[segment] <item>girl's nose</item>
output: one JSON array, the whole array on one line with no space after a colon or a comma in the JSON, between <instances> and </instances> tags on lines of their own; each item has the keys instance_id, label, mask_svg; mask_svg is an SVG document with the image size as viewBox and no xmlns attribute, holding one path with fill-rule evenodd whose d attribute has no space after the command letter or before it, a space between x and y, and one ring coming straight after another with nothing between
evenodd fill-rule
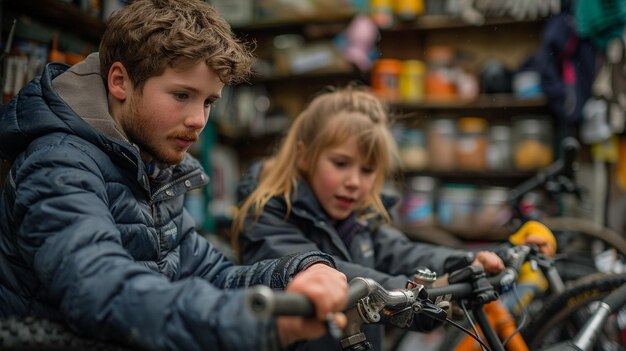
<instances>
[{"instance_id":1,"label":"girl's nose","mask_svg":"<svg viewBox=\"0 0 626 351\"><path fill-rule=\"evenodd\" d=\"M360 182L360 175L358 170L354 170L349 172L348 176L347 176L345 185L348 187L355 188L359 186Z\"/></svg>"}]
</instances>

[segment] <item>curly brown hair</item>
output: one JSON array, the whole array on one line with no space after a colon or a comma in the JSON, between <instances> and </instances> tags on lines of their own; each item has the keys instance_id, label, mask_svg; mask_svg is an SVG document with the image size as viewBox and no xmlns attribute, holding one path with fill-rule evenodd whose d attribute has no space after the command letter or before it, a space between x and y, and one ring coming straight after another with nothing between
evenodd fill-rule
<instances>
[{"instance_id":1,"label":"curly brown hair","mask_svg":"<svg viewBox=\"0 0 626 351\"><path fill-rule=\"evenodd\" d=\"M108 22L99 47L100 68L103 79L107 79L108 71L114 62L119 61L124 65L132 82L137 88L141 88L148 78L162 74L166 67L176 67L187 64L196 63L202 60L217 74L223 83L231 85L245 81L250 74L253 60L252 43L246 43L237 38L231 30L230 26L217 12L213 7L200 0L137 0L115 12Z\"/></svg>"}]
</instances>

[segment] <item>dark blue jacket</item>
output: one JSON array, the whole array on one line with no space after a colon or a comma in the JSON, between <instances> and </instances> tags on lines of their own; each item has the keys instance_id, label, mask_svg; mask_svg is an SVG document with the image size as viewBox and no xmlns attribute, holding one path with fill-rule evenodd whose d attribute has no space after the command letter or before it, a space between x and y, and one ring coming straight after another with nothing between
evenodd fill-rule
<instances>
[{"instance_id":1,"label":"dark blue jacket","mask_svg":"<svg viewBox=\"0 0 626 351\"><path fill-rule=\"evenodd\" d=\"M196 160L188 157L173 169L173 176L162 184L151 186L137 147L126 140L109 115L104 87L99 71L97 55L90 55L86 61L70 68L61 64L47 64L42 77L32 81L0 111L0 158L15 159L0 198L0 316L15 315L40 316L64 321L77 332L96 338L144 346L149 349L194 350L278 350L275 320L255 320L244 307L244 290L235 288L258 284L282 289L295 273L315 262L333 263L328 255L310 253L261 262L252 266L235 266L194 230L193 220L183 207L184 193L209 181Z\"/></svg>"},{"instance_id":2,"label":"dark blue jacket","mask_svg":"<svg viewBox=\"0 0 626 351\"><path fill-rule=\"evenodd\" d=\"M351 240L344 241L337 229L320 206L310 187L303 181L298 181L296 193L291 197L292 209L290 215L286 218L287 208L283 197L275 197L269 200L258 219L253 216L248 217L244 226L245 230L240 239L240 255L243 263L253 263L264 259L278 257L299 252L320 251L330 254L335 258L337 269L346 274L348 281L356 277L365 277L374 279L387 289L404 288L409 278L418 266L425 266L442 275L445 263L450 259L459 259L466 256L467 252L411 241L403 233L389 225L383 223L380 217L371 218L366 222L358 222L348 230ZM238 187L238 199L243 200L256 188L262 163L256 162L243 176ZM382 326L366 325L367 338L374 344L375 350L382 350ZM339 344L326 337L322 341L309 343L309 350L340 350Z\"/></svg>"}]
</instances>

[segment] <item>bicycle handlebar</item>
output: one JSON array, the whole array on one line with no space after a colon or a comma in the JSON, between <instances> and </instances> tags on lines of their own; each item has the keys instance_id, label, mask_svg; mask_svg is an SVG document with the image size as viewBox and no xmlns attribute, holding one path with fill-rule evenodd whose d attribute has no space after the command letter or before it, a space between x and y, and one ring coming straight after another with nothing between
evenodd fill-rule
<instances>
[{"instance_id":1,"label":"bicycle handlebar","mask_svg":"<svg viewBox=\"0 0 626 351\"><path fill-rule=\"evenodd\" d=\"M508 249L504 258L507 263L506 269L499 274L489 278L485 277L481 266L469 266L452 273L448 279L449 285L435 288L426 288L422 285L416 284L416 288L387 290L371 279L358 277L351 280L349 287L346 309L353 307L364 297L368 297L380 303L387 309L402 309L417 301L433 300L440 296L451 295L456 298L467 298L477 289L476 283L481 274L490 285L481 287L485 289L494 288L498 291L505 289L517 279L517 274L522 264L527 260L530 255L537 254L536 249L529 245L519 245ZM310 317L315 315L315 306L305 295L280 291L275 291L265 286L256 286L249 289L246 299L246 303L249 308L257 317L262 318L285 315Z\"/></svg>"},{"instance_id":2,"label":"bicycle handlebar","mask_svg":"<svg viewBox=\"0 0 626 351\"><path fill-rule=\"evenodd\" d=\"M297 316L310 317L315 316L315 306L304 294L290 293L282 291L275 291L266 286L259 285L250 288L246 297L246 303L250 310L259 318L266 318L270 316ZM346 309L351 307L357 303L360 299L365 297L372 293L372 286L368 282L363 280L353 280L350 284L348 294L348 301L346 305Z\"/></svg>"}]
</instances>

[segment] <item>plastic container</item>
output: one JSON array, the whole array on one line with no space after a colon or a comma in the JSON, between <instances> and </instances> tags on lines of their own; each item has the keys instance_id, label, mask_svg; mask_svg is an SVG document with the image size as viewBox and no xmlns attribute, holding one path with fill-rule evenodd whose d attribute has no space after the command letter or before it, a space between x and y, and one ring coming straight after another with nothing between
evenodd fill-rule
<instances>
[{"instance_id":1,"label":"plastic container","mask_svg":"<svg viewBox=\"0 0 626 351\"><path fill-rule=\"evenodd\" d=\"M489 130L489 140L487 152L487 164L489 170L510 170L513 168L512 163L512 152L511 129L509 126L501 125L494 125Z\"/></svg>"},{"instance_id":2,"label":"plastic container","mask_svg":"<svg viewBox=\"0 0 626 351\"><path fill-rule=\"evenodd\" d=\"M471 185L459 184L447 184L439 188L437 211L437 222L443 228L456 233L461 232L466 232L474 228L474 222L473 217L475 204L474 202L476 195L476 187Z\"/></svg>"},{"instance_id":3,"label":"plastic container","mask_svg":"<svg viewBox=\"0 0 626 351\"><path fill-rule=\"evenodd\" d=\"M425 5L424 0L394 0L394 11L399 19L404 21L408 21L415 20L417 16L423 14L425 10Z\"/></svg>"},{"instance_id":4,"label":"plastic container","mask_svg":"<svg viewBox=\"0 0 626 351\"><path fill-rule=\"evenodd\" d=\"M376 61L372 70L372 91L376 94L383 100L391 102L397 102L399 99L399 78L402 67L402 61L395 59L380 59Z\"/></svg>"},{"instance_id":5,"label":"plastic container","mask_svg":"<svg viewBox=\"0 0 626 351\"><path fill-rule=\"evenodd\" d=\"M372 20L378 27L383 28L388 28L392 27L395 23L393 4L393 0L370 0L370 16Z\"/></svg>"},{"instance_id":6,"label":"plastic container","mask_svg":"<svg viewBox=\"0 0 626 351\"><path fill-rule=\"evenodd\" d=\"M509 189L505 187L485 187L478 190L476 200L476 206L474 210L475 230L484 235L483 239L497 239L490 236L501 233L505 228L511 216L511 211L508 204L509 194Z\"/></svg>"},{"instance_id":7,"label":"plastic container","mask_svg":"<svg viewBox=\"0 0 626 351\"><path fill-rule=\"evenodd\" d=\"M416 227L434 224L434 206L436 183L435 178L423 176L410 178L409 183L409 192L404 196L401 208L401 220L403 224L408 227Z\"/></svg>"},{"instance_id":8,"label":"plastic container","mask_svg":"<svg viewBox=\"0 0 626 351\"><path fill-rule=\"evenodd\" d=\"M539 169L550 165L553 161L554 157L553 148L552 125L548 119L536 117L521 117L515 119L513 123L513 141L514 139L513 153L514 165L516 169L526 171Z\"/></svg>"},{"instance_id":9,"label":"plastic container","mask_svg":"<svg viewBox=\"0 0 626 351\"><path fill-rule=\"evenodd\" d=\"M425 88L426 95L429 99L436 100L449 100L453 99L457 96L456 85L454 80L452 62L454 58L454 52L453 48L445 46L433 46L426 49L426 56L427 70Z\"/></svg>"},{"instance_id":10,"label":"plastic container","mask_svg":"<svg viewBox=\"0 0 626 351\"><path fill-rule=\"evenodd\" d=\"M478 171L485 171L487 168L487 145L488 147L487 131L488 125L486 119L475 117L465 117L458 119L457 124L458 136L455 150L457 168L461 170Z\"/></svg>"},{"instance_id":11,"label":"plastic container","mask_svg":"<svg viewBox=\"0 0 626 351\"><path fill-rule=\"evenodd\" d=\"M425 146L425 139L424 132L419 129L405 129L402 133L399 143L399 155L402 166L403 169L407 171L415 171L424 170L428 165L428 153Z\"/></svg>"},{"instance_id":12,"label":"plastic container","mask_svg":"<svg viewBox=\"0 0 626 351\"><path fill-rule=\"evenodd\" d=\"M432 120L429 124L427 134L427 149L429 157L429 169L436 171L447 171L455 169L456 128L454 120L449 118L440 118Z\"/></svg>"},{"instance_id":13,"label":"plastic container","mask_svg":"<svg viewBox=\"0 0 626 351\"><path fill-rule=\"evenodd\" d=\"M421 102L424 98L424 80L425 66L423 62L418 60L407 60L402 62L402 67L401 67L399 84L400 90L400 100L407 102Z\"/></svg>"}]
</instances>

